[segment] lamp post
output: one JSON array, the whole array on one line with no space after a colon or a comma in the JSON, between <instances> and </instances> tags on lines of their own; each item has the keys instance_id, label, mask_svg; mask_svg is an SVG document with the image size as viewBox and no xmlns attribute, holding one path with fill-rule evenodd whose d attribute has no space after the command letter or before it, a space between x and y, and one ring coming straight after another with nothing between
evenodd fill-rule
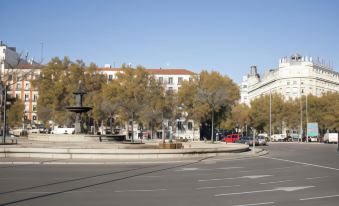
<instances>
[{"instance_id":1,"label":"lamp post","mask_svg":"<svg viewBox=\"0 0 339 206\"><path fill-rule=\"evenodd\" d=\"M272 126L272 103L271 90L270 91L270 117L269 115L270 119L270 126L269 137L271 140Z\"/></svg>"},{"instance_id":2,"label":"lamp post","mask_svg":"<svg viewBox=\"0 0 339 206\"><path fill-rule=\"evenodd\" d=\"M3 100L4 98L3 107L4 107L3 110L4 115L3 118L3 144L6 144L6 140L7 128L7 120L6 116L7 110L7 85L3 85L3 93L4 97Z\"/></svg>"},{"instance_id":3,"label":"lamp post","mask_svg":"<svg viewBox=\"0 0 339 206\"><path fill-rule=\"evenodd\" d=\"M300 140L302 143L302 135L303 131L302 126L302 102L301 89L300 91Z\"/></svg>"},{"instance_id":4,"label":"lamp post","mask_svg":"<svg viewBox=\"0 0 339 206\"><path fill-rule=\"evenodd\" d=\"M307 95L308 95L306 91L306 101L305 102L306 106L305 104L306 114L306 142L308 143L309 142L308 137L308 104Z\"/></svg>"}]
</instances>

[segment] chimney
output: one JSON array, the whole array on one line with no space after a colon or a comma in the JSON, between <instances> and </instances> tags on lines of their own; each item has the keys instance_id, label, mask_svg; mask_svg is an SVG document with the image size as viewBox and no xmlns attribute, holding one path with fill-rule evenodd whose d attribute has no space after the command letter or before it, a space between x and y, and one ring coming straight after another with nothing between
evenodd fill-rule
<instances>
[{"instance_id":1,"label":"chimney","mask_svg":"<svg viewBox=\"0 0 339 206\"><path fill-rule=\"evenodd\" d=\"M250 67L250 75L254 75L252 76L257 75L257 67L253 65Z\"/></svg>"}]
</instances>

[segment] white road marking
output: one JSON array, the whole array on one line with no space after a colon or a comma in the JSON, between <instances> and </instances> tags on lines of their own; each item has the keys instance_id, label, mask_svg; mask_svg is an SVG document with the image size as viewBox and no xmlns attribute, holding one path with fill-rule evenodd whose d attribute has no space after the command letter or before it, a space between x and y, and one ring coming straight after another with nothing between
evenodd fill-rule
<instances>
[{"instance_id":1,"label":"white road marking","mask_svg":"<svg viewBox=\"0 0 339 206\"><path fill-rule=\"evenodd\" d=\"M161 191L165 191L168 189L145 189L141 190L119 190L113 191L118 193L129 192L154 192Z\"/></svg>"},{"instance_id":2,"label":"white road marking","mask_svg":"<svg viewBox=\"0 0 339 206\"><path fill-rule=\"evenodd\" d=\"M280 183L294 181L292 180L284 180L282 181L276 181L272 182L258 183L264 185L266 184L269 184Z\"/></svg>"},{"instance_id":3,"label":"white road marking","mask_svg":"<svg viewBox=\"0 0 339 206\"><path fill-rule=\"evenodd\" d=\"M293 191L305 189L315 187L313 186L301 186L299 187L282 187L276 188L269 190L263 190L251 191L235 193L218 194L214 195L215 197L222 196L239 195L244 194L261 193L267 192L280 191L290 192Z\"/></svg>"},{"instance_id":4,"label":"white road marking","mask_svg":"<svg viewBox=\"0 0 339 206\"><path fill-rule=\"evenodd\" d=\"M315 179L319 179L326 178L329 176L319 176L321 177L317 177L305 178L309 180Z\"/></svg>"},{"instance_id":5,"label":"white road marking","mask_svg":"<svg viewBox=\"0 0 339 206\"><path fill-rule=\"evenodd\" d=\"M254 179L266 177L270 176L274 176L272 175L254 175L250 176L245 176L230 178L220 178L210 179L206 179L198 180L198 182L214 181L226 180L241 179Z\"/></svg>"},{"instance_id":6,"label":"white road marking","mask_svg":"<svg viewBox=\"0 0 339 206\"><path fill-rule=\"evenodd\" d=\"M250 204L236 205L232 205L235 206L249 206L264 205L273 204L276 202L265 202L261 203L254 203Z\"/></svg>"},{"instance_id":7,"label":"white road marking","mask_svg":"<svg viewBox=\"0 0 339 206\"><path fill-rule=\"evenodd\" d=\"M191 171L195 171L202 170L200 171L215 170L227 170L234 169L245 168L243 167L223 167L221 168L208 169L196 168L182 168L175 171L180 172Z\"/></svg>"},{"instance_id":8,"label":"white road marking","mask_svg":"<svg viewBox=\"0 0 339 206\"><path fill-rule=\"evenodd\" d=\"M236 169L245 168L243 167L223 167L221 168L216 168L222 170Z\"/></svg>"},{"instance_id":9,"label":"white road marking","mask_svg":"<svg viewBox=\"0 0 339 206\"><path fill-rule=\"evenodd\" d=\"M60 191L30 191L32 192L26 191L28 192L19 192L17 193L30 194L50 194L57 193ZM66 191L68 192L63 192L66 193L89 193L93 191Z\"/></svg>"},{"instance_id":10,"label":"white road marking","mask_svg":"<svg viewBox=\"0 0 339 206\"><path fill-rule=\"evenodd\" d=\"M322 168L327 169L339 171L339 169L337 168L330 167L326 166L319 165L307 163L295 161L282 159L278 158L266 157L261 156L261 158L264 158L276 160L288 162L299 164L310 166Z\"/></svg>"},{"instance_id":11,"label":"white road marking","mask_svg":"<svg viewBox=\"0 0 339 206\"><path fill-rule=\"evenodd\" d=\"M198 190L212 189L225 188L238 187L241 185L231 185L229 186L222 186L208 187L201 187L195 189Z\"/></svg>"},{"instance_id":12,"label":"white road marking","mask_svg":"<svg viewBox=\"0 0 339 206\"><path fill-rule=\"evenodd\" d=\"M298 167L302 167L300 166L290 166L288 167L279 167L275 168L261 169L248 170L240 171L238 172L247 172L260 171L264 171L275 170L288 169ZM305 166L307 165L303 165L301 166Z\"/></svg>"},{"instance_id":13,"label":"white road marking","mask_svg":"<svg viewBox=\"0 0 339 206\"><path fill-rule=\"evenodd\" d=\"M339 197L339 195L333 195L329 196L325 196L315 197L308 198L298 199L302 201L307 200L321 199L328 198Z\"/></svg>"},{"instance_id":14,"label":"white road marking","mask_svg":"<svg viewBox=\"0 0 339 206\"><path fill-rule=\"evenodd\" d=\"M206 169L192 168L182 168L175 171L179 172L190 171L202 170L206 170Z\"/></svg>"},{"instance_id":15,"label":"white road marking","mask_svg":"<svg viewBox=\"0 0 339 206\"><path fill-rule=\"evenodd\" d=\"M143 177L150 178L154 178L163 177L159 175L150 175L148 176L139 176L143 178Z\"/></svg>"}]
</instances>

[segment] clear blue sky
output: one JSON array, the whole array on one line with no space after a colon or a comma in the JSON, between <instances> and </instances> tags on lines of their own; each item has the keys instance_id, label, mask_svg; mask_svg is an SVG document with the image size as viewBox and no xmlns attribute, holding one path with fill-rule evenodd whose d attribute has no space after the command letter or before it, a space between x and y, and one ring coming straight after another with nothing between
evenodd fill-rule
<instances>
[{"instance_id":1,"label":"clear blue sky","mask_svg":"<svg viewBox=\"0 0 339 206\"><path fill-rule=\"evenodd\" d=\"M140 64L148 68L184 68L198 72L202 70L216 70L231 77L235 82L240 82L243 75L247 74L251 65L257 65L261 73L270 68L276 68L280 57L289 56L295 52L305 55L324 58L331 61L337 72L339 67L339 1L321 0L235 0L231 1L223 0L114 0L110 1L100 0L87 1L83 0L0 0L0 39L10 46L16 46L18 51L29 51L30 56L40 60L41 41L44 43L44 63L56 56L68 56L73 60L82 59L87 63L93 62L100 66L109 63L118 67L123 63Z\"/></svg>"}]
</instances>

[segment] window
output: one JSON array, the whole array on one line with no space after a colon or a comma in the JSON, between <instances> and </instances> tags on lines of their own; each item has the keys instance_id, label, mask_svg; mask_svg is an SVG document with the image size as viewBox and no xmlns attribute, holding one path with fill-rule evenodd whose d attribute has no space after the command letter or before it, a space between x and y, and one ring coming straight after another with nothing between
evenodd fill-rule
<instances>
[{"instance_id":1,"label":"window","mask_svg":"<svg viewBox=\"0 0 339 206\"><path fill-rule=\"evenodd\" d=\"M287 81L287 85L290 85L290 83L291 82Z\"/></svg>"},{"instance_id":2,"label":"window","mask_svg":"<svg viewBox=\"0 0 339 206\"><path fill-rule=\"evenodd\" d=\"M37 100L38 96L39 95L35 94L33 96L33 101L36 102Z\"/></svg>"},{"instance_id":3,"label":"window","mask_svg":"<svg viewBox=\"0 0 339 206\"><path fill-rule=\"evenodd\" d=\"M169 91L173 91L173 87L169 87L168 89Z\"/></svg>"},{"instance_id":4,"label":"window","mask_svg":"<svg viewBox=\"0 0 339 206\"><path fill-rule=\"evenodd\" d=\"M33 120L36 120L36 116L34 114L33 116Z\"/></svg>"},{"instance_id":5,"label":"window","mask_svg":"<svg viewBox=\"0 0 339 206\"><path fill-rule=\"evenodd\" d=\"M193 125L192 122L188 122L188 130L192 130L193 129Z\"/></svg>"},{"instance_id":6,"label":"window","mask_svg":"<svg viewBox=\"0 0 339 206\"><path fill-rule=\"evenodd\" d=\"M293 84L296 85L297 83L297 81L293 81Z\"/></svg>"},{"instance_id":7,"label":"window","mask_svg":"<svg viewBox=\"0 0 339 206\"><path fill-rule=\"evenodd\" d=\"M243 88L247 88L247 85L243 85Z\"/></svg>"},{"instance_id":8,"label":"window","mask_svg":"<svg viewBox=\"0 0 339 206\"><path fill-rule=\"evenodd\" d=\"M180 130L184 129L183 128L182 122L180 121L178 121L177 124L177 128Z\"/></svg>"},{"instance_id":9,"label":"window","mask_svg":"<svg viewBox=\"0 0 339 206\"><path fill-rule=\"evenodd\" d=\"M294 93L292 94L297 94L298 92L298 88L297 87L293 87L292 91Z\"/></svg>"},{"instance_id":10,"label":"window","mask_svg":"<svg viewBox=\"0 0 339 206\"><path fill-rule=\"evenodd\" d=\"M25 94L25 102L28 102L29 100L29 94Z\"/></svg>"},{"instance_id":11,"label":"window","mask_svg":"<svg viewBox=\"0 0 339 206\"><path fill-rule=\"evenodd\" d=\"M182 83L183 79L182 77L178 77L178 85L180 85Z\"/></svg>"},{"instance_id":12,"label":"window","mask_svg":"<svg viewBox=\"0 0 339 206\"><path fill-rule=\"evenodd\" d=\"M21 83L17 83L16 88L19 90L21 90Z\"/></svg>"},{"instance_id":13,"label":"window","mask_svg":"<svg viewBox=\"0 0 339 206\"><path fill-rule=\"evenodd\" d=\"M37 106L35 105L34 104L32 109L34 113L35 112L37 111Z\"/></svg>"},{"instance_id":14,"label":"window","mask_svg":"<svg viewBox=\"0 0 339 206\"><path fill-rule=\"evenodd\" d=\"M14 78L13 77L11 73L8 77L8 81L10 81Z\"/></svg>"},{"instance_id":15,"label":"window","mask_svg":"<svg viewBox=\"0 0 339 206\"><path fill-rule=\"evenodd\" d=\"M29 87L29 83L26 83L25 86L26 87L23 89L28 90L31 89Z\"/></svg>"},{"instance_id":16,"label":"window","mask_svg":"<svg viewBox=\"0 0 339 206\"><path fill-rule=\"evenodd\" d=\"M189 77L189 82L192 82L193 80L193 78L191 77Z\"/></svg>"},{"instance_id":17,"label":"window","mask_svg":"<svg viewBox=\"0 0 339 206\"><path fill-rule=\"evenodd\" d=\"M110 80L114 79L113 78L113 75L109 75L108 78Z\"/></svg>"},{"instance_id":18,"label":"window","mask_svg":"<svg viewBox=\"0 0 339 206\"><path fill-rule=\"evenodd\" d=\"M159 77L159 80L158 80L160 84L163 84L163 77Z\"/></svg>"},{"instance_id":19,"label":"window","mask_svg":"<svg viewBox=\"0 0 339 206\"><path fill-rule=\"evenodd\" d=\"M169 81L168 79L169 84L173 84L173 77L169 77Z\"/></svg>"}]
</instances>

